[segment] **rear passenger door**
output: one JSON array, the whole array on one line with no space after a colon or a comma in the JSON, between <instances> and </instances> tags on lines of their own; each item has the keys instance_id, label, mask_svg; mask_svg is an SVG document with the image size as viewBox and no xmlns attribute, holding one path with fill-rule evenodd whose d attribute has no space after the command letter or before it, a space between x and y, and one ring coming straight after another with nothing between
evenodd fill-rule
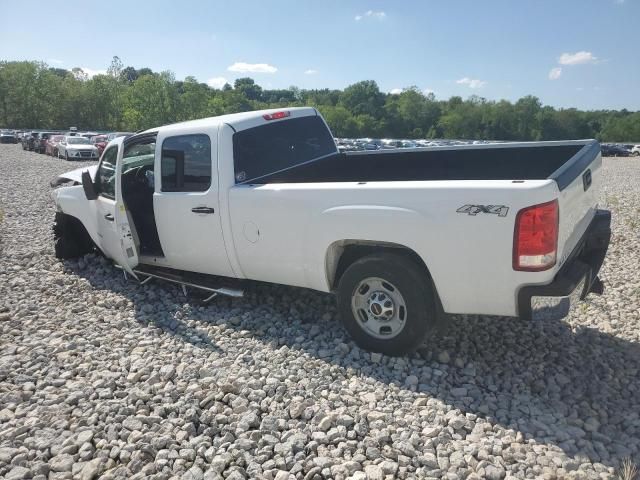
<instances>
[{"instance_id":1,"label":"rear passenger door","mask_svg":"<svg viewBox=\"0 0 640 480\"><path fill-rule=\"evenodd\" d=\"M235 276L227 255L221 228L217 160L217 131L210 132L182 130L178 133L158 133L157 143L161 147L156 150L154 207L158 232L165 258L164 264L176 269L231 277Z\"/></svg>"}]
</instances>

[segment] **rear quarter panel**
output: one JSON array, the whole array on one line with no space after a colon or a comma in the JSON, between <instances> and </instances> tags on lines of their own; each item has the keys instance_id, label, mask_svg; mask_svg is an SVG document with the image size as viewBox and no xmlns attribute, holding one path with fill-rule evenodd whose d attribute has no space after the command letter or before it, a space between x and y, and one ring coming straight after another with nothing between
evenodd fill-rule
<instances>
[{"instance_id":1,"label":"rear quarter panel","mask_svg":"<svg viewBox=\"0 0 640 480\"><path fill-rule=\"evenodd\" d=\"M450 313L471 313L505 315L516 315L516 296L519 286L526 284L547 283L553 278L556 268L543 272L517 272L512 269L514 218L521 208L555 199L558 192L557 185L552 180L520 181L444 181L290 184L246 185L232 187L229 191L229 222L237 260L243 274L247 278L329 291L331 287L327 266L327 254L333 244L343 240L360 240L384 242L404 246L416 252L428 267L445 310ZM488 213L469 214L456 212L463 205L503 205L509 209L505 216Z\"/></svg>"}]
</instances>

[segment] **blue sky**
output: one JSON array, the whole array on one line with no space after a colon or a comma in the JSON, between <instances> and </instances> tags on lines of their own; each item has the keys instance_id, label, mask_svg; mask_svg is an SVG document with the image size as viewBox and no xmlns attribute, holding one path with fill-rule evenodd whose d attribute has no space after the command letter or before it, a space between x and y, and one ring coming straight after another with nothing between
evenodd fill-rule
<instances>
[{"instance_id":1,"label":"blue sky","mask_svg":"<svg viewBox=\"0 0 640 480\"><path fill-rule=\"evenodd\" d=\"M43 2L0 0L0 9L5 20L0 28L0 60L36 59L65 68L80 67L91 73L106 69L113 55L119 55L125 65L173 71L178 79L191 75L214 86L247 75L264 87L341 88L360 80L375 79L384 92L414 85L441 98L476 94L491 99L516 99L529 93L540 97L544 104L587 109L607 108L640 110L640 0L522 0L344 1L334 0L312 1L277 0L269 1L123 1L95 2L63 0L48 8Z\"/></svg>"}]
</instances>

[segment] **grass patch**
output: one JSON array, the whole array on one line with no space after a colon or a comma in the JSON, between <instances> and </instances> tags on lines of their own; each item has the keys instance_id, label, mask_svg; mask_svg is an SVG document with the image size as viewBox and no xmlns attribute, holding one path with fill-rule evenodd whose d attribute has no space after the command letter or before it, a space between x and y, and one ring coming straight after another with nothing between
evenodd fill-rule
<instances>
[{"instance_id":1,"label":"grass patch","mask_svg":"<svg viewBox=\"0 0 640 480\"><path fill-rule=\"evenodd\" d=\"M623 461L616 478L619 480L638 480L639 471L637 465L629 458L623 459Z\"/></svg>"}]
</instances>

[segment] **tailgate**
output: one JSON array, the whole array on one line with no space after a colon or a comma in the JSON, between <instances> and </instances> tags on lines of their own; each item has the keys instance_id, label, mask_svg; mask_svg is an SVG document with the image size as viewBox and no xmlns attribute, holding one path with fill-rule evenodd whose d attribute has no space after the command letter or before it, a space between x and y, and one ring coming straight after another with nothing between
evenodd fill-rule
<instances>
[{"instance_id":1,"label":"tailgate","mask_svg":"<svg viewBox=\"0 0 640 480\"><path fill-rule=\"evenodd\" d=\"M579 242L589 225L597 209L602 161L599 143L595 140L588 143L567 162L549 177L556 182L560 191L558 199L559 203L560 219L558 245L559 258L558 266L562 265Z\"/></svg>"}]
</instances>

